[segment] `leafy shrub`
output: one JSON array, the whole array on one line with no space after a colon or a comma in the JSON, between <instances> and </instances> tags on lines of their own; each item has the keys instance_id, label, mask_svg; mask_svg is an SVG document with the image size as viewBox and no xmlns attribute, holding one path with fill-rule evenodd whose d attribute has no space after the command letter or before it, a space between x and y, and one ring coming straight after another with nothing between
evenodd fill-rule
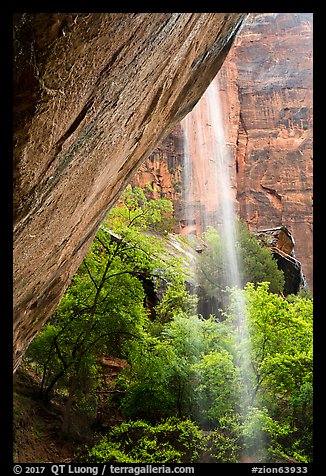
<instances>
[{"instance_id":1,"label":"leafy shrub","mask_svg":"<svg viewBox=\"0 0 326 476\"><path fill-rule=\"evenodd\" d=\"M237 234L237 240L235 246L235 250L240 264L239 268L241 283L244 285L249 282L258 283L264 281L269 283L269 291L275 293L283 291L284 285L284 272L278 269L277 262L273 257L270 250L261 246L257 239L249 231L246 225L239 220L236 224ZM225 243L219 231L212 227L208 227L207 231L203 233L202 237L207 246L198 259L197 272L197 278L207 295L215 297L223 308L223 294L228 283L229 270L227 260L223 259L226 253L225 247Z\"/></svg>"},{"instance_id":2,"label":"leafy shrub","mask_svg":"<svg viewBox=\"0 0 326 476\"><path fill-rule=\"evenodd\" d=\"M236 413L227 413L221 418L220 418L218 426L212 434L212 443L210 452L210 456L218 463L235 463L239 462L239 456L241 448L241 444L240 440L241 434L241 429L239 415Z\"/></svg>"},{"instance_id":3,"label":"leafy shrub","mask_svg":"<svg viewBox=\"0 0 326 476\"><path fill-rule=\"evenodd\" d=\"M204 444L205 440L198 426L190 420L180 420L176 418L170 418L154 426L140 420L124 423L111 429L108 434L100 438L99 442L91 448L87 448L84 459L88 462L150 463L168 463L199 462L200 454L205 448Z\"/></svg>"}]
</instances>

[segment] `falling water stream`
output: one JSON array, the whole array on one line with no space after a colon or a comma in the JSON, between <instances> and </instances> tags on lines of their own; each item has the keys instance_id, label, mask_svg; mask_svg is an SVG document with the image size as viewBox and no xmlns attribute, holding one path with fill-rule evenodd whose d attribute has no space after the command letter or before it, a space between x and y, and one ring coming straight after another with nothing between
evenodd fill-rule
<instances>
[{"instance_id":1,"label":"falling water stream","mask_svg":"<svg viewBox=\"0 0 326 476\"><path fill-rule=\"evenodd\" d=\"M224 263L223 269L227 270L223 279L224 288L231 287L243 288L240 277L240 261L237 252L237 241L235 220L236 216L234 205L234 190L231 185L230 170L232 170L232 155L226 140L218 77L216 77L210 85L199 103L187 116L182 123L184 138L184 180L186 211L185 215L186 233L194 233L195 228L198 235L209 225L219 229L221 234L222 252ZM249 407L254 404L254 385L250 365L250 343L247 325L247 315L243 293L234 293L233 298L228 301L227 306L235 317L234 335L235 339L236 355L235 362L239 372L239 396L238 409L243 421L249 418ZM246 441L244 436L244 446L251 444L251 453L243 455L243 461L258 461L257 451L262 453L262 439L258 429L254 439L257 443L257 448L252 449L252 442Z\"/></svg>"}]
</instances>

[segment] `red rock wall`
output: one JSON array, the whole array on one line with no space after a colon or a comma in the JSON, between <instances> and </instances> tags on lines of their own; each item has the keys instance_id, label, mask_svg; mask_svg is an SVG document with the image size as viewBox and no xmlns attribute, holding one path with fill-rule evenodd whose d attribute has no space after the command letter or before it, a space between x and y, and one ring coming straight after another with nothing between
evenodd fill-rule
<instances>
[{"instance_id":1,"label":"red rock wall","mask_svg":"<svg viewBox=\"0 0 326 476\"><path fill-rule=\"evenodd\" d=\"M184 152L183 147L183 133L180 123L176 127L141 166L131 182L135 186L144 186L149 183L153 189L153 198L168 198L173 200L174 204L175 213L177 217L181 217L183 208L182 197L182 182L183 178L182 173L183 156ZM179 225L175 231L179 232Z\"/></svg>"},{"instance_id":2,"label":"red rock wall","mask_svg":"<svg viewBox=\"0 0 326 476\"><path fill-rule=\"evenodd\" d=\"M235 191L234 200L239 214L253 231L285 225L295 239L295 255L302 264L304 274L309 288L313 289L312 208L312 21L312 14L278 13L263 14L250 14L218 75L227 144L233 158L230 166L231 184ZM200 195L204 207L211 208L210 199L214 194L209 175L199 155L194 164L197 184L196 201ZM183 218L184 205L180 196L171 189L176 205L176 212L179 219ZM204 96L194 109L199 109L198 115L205 114L205 101ZM179 176L182 171L182 155L179 148L176 155L179 166ZM165 154L163 143L160 152L162 159ZM161 162L155 167L164 168ZM169 181L165 175L160 180ZM173 155L170 148L168 155ZM201 224L197 223L198 231Z\"/></svg>"},{"instance_id":3,"label":"red rock wall","mask_svg":"<svg viewBox=\"0 0 326 476\"><path fill-rule=\"evenodd\" d=\"M240 208L240 214L253 230L285 225L293 235L295 242L295 255L302 264L304 275L311 290L313 286L313 277L312 246L313 242L312 215L312 126L312 62L312 14L281 13L283 14L258 14L250 16L229 59L236 64L238 77L238 96L240 103L240 113L238 140L236 158L238 171L237 178L238 199ZM223 67L221 78L228 76ZM230 68L226 63L225 70Z\"/></svg>"}]
</instances>

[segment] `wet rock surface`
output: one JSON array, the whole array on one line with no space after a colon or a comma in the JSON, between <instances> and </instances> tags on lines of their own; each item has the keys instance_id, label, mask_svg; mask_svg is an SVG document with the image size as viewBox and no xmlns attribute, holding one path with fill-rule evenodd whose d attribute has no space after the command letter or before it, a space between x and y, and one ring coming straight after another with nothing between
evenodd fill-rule
<instances>
[{"instance_id":1,"label":"wet rock surface","mask_svg":"<svg viewBox=\"0 0 326 476\"><path fill-rule=\"evenodd\" d=\"M240 106L240 116L236 155L237 175L237 197L239 204L240 216L246 220L252 231L285 225L295 239L295 251L297 259L301 262L309 289L313 290L313 211L312 207L313 181L313 97L312 69L313 65L312 36L313 31L312 14L280 13L261 14L250 15L244 31L234 51L238 77L238 94Z\"/></svg>"}]
</instances>

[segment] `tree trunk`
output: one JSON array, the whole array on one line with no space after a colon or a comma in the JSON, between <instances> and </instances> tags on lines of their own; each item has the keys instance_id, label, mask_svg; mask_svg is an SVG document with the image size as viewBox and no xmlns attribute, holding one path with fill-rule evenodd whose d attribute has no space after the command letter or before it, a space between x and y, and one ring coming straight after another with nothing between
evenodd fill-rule
<instances>
[{"instance_id":1,"label":"tree trunk","mask_svg":"<svg viewBox=\"0 0 326 476\"><path fill-rule=\"evenodd\" d=\"M69 391L67 400L64 409L63 420L61 429L64 434L68 435L70 431L71 419L71 412L74 400L75 393L78 385L78 379L76 375L74 375L70 378L69 385Z\"/></svg>"}]
</instances>

